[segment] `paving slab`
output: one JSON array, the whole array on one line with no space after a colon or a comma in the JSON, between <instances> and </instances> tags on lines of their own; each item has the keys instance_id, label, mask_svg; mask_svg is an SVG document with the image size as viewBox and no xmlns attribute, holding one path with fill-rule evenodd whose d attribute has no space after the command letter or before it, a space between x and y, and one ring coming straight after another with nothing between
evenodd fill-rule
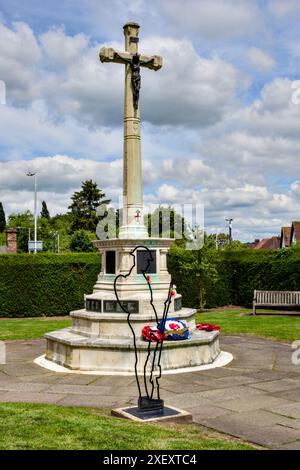
<instances>
[{"instance_id":1,"label":"paving slab","mask_svg":"<svg viewBox=\"0 0 300 470\"><path fill-rule=\"evenodd\" d=\"M285 444L300 440L300 431L288 428L284 426L278 425L274 425L272 426L263 428L259 427L254 430L250 430L245 432L244 437L245 439L257 444L271 448L275 447L280 448L282 444Z\"/></svg>"},{"instance_id":2,"label":"paving slab","mask_svg":"<svg viewBox=\"0 0 300 470\"><path fill-rule=\"evenodd\" d=\"M232 400L227 400L222 402L222 407L234 411L242 412L261 409L270 411L270 409L275 407L279 407L286 404L286 401L283 399L270 396L266 395L257 396L252 396L239 398ZM218 404L221 405L221 402Z\"/></svg>"},{"instance_id":3,"label":"paving slab","mask_svg":"<svg viewBox=\"0 0 300 470\"><path fill-rule=\"evenodd\" d=\"M194 382L195 384L206 385L206 387L217 389L222 388L230 387L241 385L249 384L253 384L255 385L257 381L256 379L252 377L248 377L247 375L236 375L232 376L216 378L204 378L204 381L201 377Z\"/></svg>"},{"instance_id":4,"label":"paving slab","mask_svg":"<svg viewBox=\"0 0 300 470\"><path fill-rule=\"evenodd\" d=\"M275 449L282 450L300 450L300 441L296 441L285 444L284 444L279 447L275 447Z\"/></svg>"},{"instance_id":5,"label":"paving slab","mask_svg":"<svg viewBox=\"0 0 300 470\"><path fill-rule=\"evenodd\" d=\"M238 385L234 387L220 388L210 390L201 392L198 393L199 398L205 398L215 402L215 404L219 404L223 402L235 399L243 398L244 397L245 399L252 396L265 397L266 395L264 391L259 390L245 386Z\"/></svg>"},{"instance_id":6,"label":"paving slab","mask_svg":"<svg viewBox=\"0 0 300 470\"><path fill-rule=\"evenodd\" d=\"M254 383L250 384L250 387L252 387L269 392L276 392L287 391L292 389L296 389L300 387L300 380L287 378L282 378L282 379L264 382Z\"/></svg>"},{"instance_id":7,"label":"paving slab","mask_svg":"<svg viewBox=\"0 0 300 470\"><path fill-rule=\"evenodd\" d=\"M209 390L209 388L208 384L204 385L194 382L184 384L182 383L167 383L162 381L161 386L161 390L163 391L164 390L169 391L174 393L183 394L183 393L192 392L192 393L197 392L205 391Z\"/></svg>"},{"instance_id":8,"label":"paving slab","mask_svg":"<svg viewBox=\"0 0 300 470\"><path fill-rule=\"evenodd\" d=\"M269 407L269 411L280 415L287 416L293 418L300 418L300 402L293 402L295 403L289 402L291 403L287 403L277 406L272 406L272 405Z\"/></svg>"},{"instance_id":9,"label":"paving slab","mask_svg":"<svg viewBox=\"0 0 300 470\"><path fill-rule=\"evenodd\" d=\"M136 401L132 401L124 399L119 399L114 398L113 400L109 397L90 396L86 395L82 396L77 396L73 394L69 395L63 397L59 402L60 405L69 406L79 406L101 408L112 408L119 407L136 404Z\"/></svg>"},{"instance_id":10,"label":"paving slab","mask_svg":"<svg viewBox=\"0 0 300 470\"><path fill-rule=\"evenodd\" d=\"M199 424L204 424L205 419L211 419L231 413L231 411L217 406L209 405L201 406L201 405L197 407L188 407L188 409L192 414L194 422L198 423Z\"/></svg>"},{"instance_id":11,"label":"paving slab","mask_svg":"<svg viewBox=\"0 0 300 470\"><path fill-rule=\"evenodd\" d=\"M49 385L44 383L44 384L37 383L23 382L10 382L2 383L0 379L0 390L1 392L5 391L16 392L38 392L45 391L48 389Z\"/></svg>"},{"instance_id":12,"label":"paving slab","mask_svg":"<svg viewBox=\"0 0 300 470\"><path fill-rule=\"evenodd\" d=\"M278 397L283 398L287 400L298 402L300 401L300 388L294 388L291 390L286 390L279 392L273 392L272 395Z\"/></svg>"},{"instance_id":13,"label":"paving slab","mask_svg":"<svg viewBox=\"0 0 300 470\"><path fill-rule=\"evenodd\" d=\"M256 444L270 448L278 447L280 444L284 444L289 442L293 442L300 439L300 431L277 424L276 423L269 426L257 425L252 422L236 419L236 416L229 415L225 415L214 419L203 420L203 424L213 429L217 429L222 432L229 434L236 437L240 437Z\"/></svg>"},{"instance_id":14,"label":"paving slab","mask_svg":"<svg viewBox=\"0 0 300 470\"><path fill-rule=\"evenodd\" d=\"M52 393L52 394L45 393L31 392L7 392L1 396L1 402L15 402L38 403L58 404L66 395Z\"/></svg>"}]
</instances>

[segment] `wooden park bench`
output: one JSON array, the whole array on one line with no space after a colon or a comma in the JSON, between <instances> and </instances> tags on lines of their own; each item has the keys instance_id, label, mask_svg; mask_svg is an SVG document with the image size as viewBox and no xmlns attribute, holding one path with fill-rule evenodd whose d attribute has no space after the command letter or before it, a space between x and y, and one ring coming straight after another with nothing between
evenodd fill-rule
<instances>
[{"instance_id":1,"label":"wooden park bench","mask_svg":"<svg viewBox=\"0 0 300 470\"><path fill-rule=\"evenodd\" d=\"M272 291L254 290L253 307L253 315L256 315L256 308L269 307L300 307L300 291Z\"/></svg>"}]
</instances>

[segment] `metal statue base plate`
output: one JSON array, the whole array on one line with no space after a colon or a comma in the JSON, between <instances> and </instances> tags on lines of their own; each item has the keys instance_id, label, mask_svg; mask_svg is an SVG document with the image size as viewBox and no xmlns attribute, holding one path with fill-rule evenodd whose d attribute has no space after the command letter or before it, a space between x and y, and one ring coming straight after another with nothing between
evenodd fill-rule
<instances>
[{"instance_id":1,"label":"metal statue base plate","mask_svg":"<svg viewBox=\"0 0 300 470\"><path fill-rule=\"evenodd\" d=\"M115 409L111 410L111 415L115 417L128 419L139 422L163 422L190 423L193 421L192 414L186 411L173 407L163 406L165 407L159 409L146 411L142 410L138 407L130 407Z\"/></svg>"},{"instance_id":2,"label":"metal statue base plate","mask_svg":"<svg viewBox=\"0 0 300 470\"><path fill-rule=\"evenodd\" d=\"M164 401L160 399L156 399L150 398L146 396L141 396L138 401L138 405L139 411L144 412L153 411L157 411L163 410L164 406Z\"/></svg>"}]
</instances>

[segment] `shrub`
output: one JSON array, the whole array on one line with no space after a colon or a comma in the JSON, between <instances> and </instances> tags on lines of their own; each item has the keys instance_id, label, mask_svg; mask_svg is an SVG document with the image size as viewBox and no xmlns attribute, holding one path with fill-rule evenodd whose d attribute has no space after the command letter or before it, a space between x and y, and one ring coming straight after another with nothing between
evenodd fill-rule
<instances>
[{"instance_id":1,"label":"shrub","mask_svg":"<svg viewBox=\"0 0 300 470\"><path fill-rule=\"evenodd\" d=\"M83 307L84 293L91 293L100 270L100 258L99 253L86 253L82 254L34 254L0 255L0 317L54 316L65 315L72 310Z\"/></svg>"},{"instance_id":2,"label":"shrub","mask_svg":"<svg viewBox=\"0 0 300 470\"><path fill-rule=\"evenodd\" d=\"M214 250L207 250L205 256L199 257L199 251L186 250L173 244L168 256L168 268L174 282L183 298L183 307L199 308L201 303L200 294L202 285L205 290L205 307L210 308L230 303L231 297L231 278L226 266L225 260L221 253Z\"/></svg>"},{"instance_id":3,"label":"shrub","mask_svg":"<svg viewBox=\"0 0 300 470\"><path fill-rule=\"evenodd\" d=\"M229 252L224 250L212 252L213 262L218 274L217 281L213 282L206 281L206 307L209 308L231 304L248 307L252 306L253 293L255 289L270 290L300 290L300 249L296 247L282 250L252 250L246 249ZM195 265L197 251L187 251L183 249L171 248L168 258L169 270L178 289L183 296L183 305L187 307L199 308L199 277L196 269L187 271L181 268L183 264Z\"/></svg>"}]
</instances>

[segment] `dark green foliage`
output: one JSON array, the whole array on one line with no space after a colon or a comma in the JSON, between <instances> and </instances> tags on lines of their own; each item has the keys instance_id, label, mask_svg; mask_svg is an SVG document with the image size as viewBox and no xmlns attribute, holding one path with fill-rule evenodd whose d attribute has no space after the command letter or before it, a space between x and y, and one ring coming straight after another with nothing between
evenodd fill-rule
<instances>
[{"instance_id":1,"label":"dark green foliage","mask_svg":"<svg viewBox=\"0 0 300 470\"><path fill-rule=\"evenodd\" d=\"M2 202L0 202L0 231L1 233L4 232L4 231L6 227L6 222L5 213L3 207Z\"/></svg>"},{"instance_id":2,"label":"dark green foliage","mask_svg":"<svg viewBox=\"0 0 300 470\"><path fill-rule=\"evenodd\" d=\"M300 248L290 248L279 250L248 250L227 254L224 260L232 274L231 289L232 304L250 307L252 303L254 289L269 290L300 290Z\"/></svg>"},{"instance_id":3,"label":"dark green foliage","mask_svg":"<svg viewBox=\"0 0 300 470\"><path fill-rule=\"evenodd\" d=\"M165 236L173 238L176 234L178 238L185 237L187 228L184 218L179 214L175 212L171 206L167 207L160 206L155 209L153 213L147 215L147 225L149 236L156 236L163 237Z\"/></svg>"},{"instance_id":4,"label":"dark green foliage","mask_svg":"<svg viewBox=\"0 0 300 470\"><path fill-rule=\"evenodd\" d=\"M17 317L52 316L67 315L71 310L83 308L84 294L91 293L100 270L100 258L99 253L87 253L83 254L41 254L33 255L25 254L0 256L0 317Z\"/></svg>"},{"instance_id":5,"label":"dark green foliage","mask_svg":"<svg viewBox=\"0 0 300 470\"><path fill-rule=\"evenodd\" d=\"M97 184L91 180L87 180L82 183L82 187L80 191L74 193L74 194L71 198L72 202L69 208L71 210L72 222L72 230L78 230L83 229L95 232L96 230L97 224L101 217L97 216L96 209L101 205L105 205L110 203L111 200L105 199L105 194L98 188Z\"/></svg>"},{"instance_id":6,"label":"dark green foliage","mask_svg":"<svg viewBox=\"0 0 300 470\"><path fill-rule=\"evenodd\" d=\"M204 257L201 252L194 250L186 250L173 244L168 256L168 267L170 273L179 293L183 295L183 306L200 309L201 303L200 294L201 288L205 288L205 307L209 308L221 305L226 305L230 303L231 297L231 280L225 265L224 260L220 252L205 249Z\"/></svg>"},{"instance_id":7,"label":"dark green foliage","mask_svg":"<svg viewBox=\"0 0 300 470\"><path fill-rule=\"evenodd\" d=\"M197 257L197 251L188 251L173 245L168 255L168 268L178 292L183 296L183 307L199 308L199 280L196 276L196 272L187 274L183 266L182 261L184 260L185 264L193 264Z\"/></svg>"},{"instance_id":8,"label":"dark green foliage","mask_svg":"<svg viewBox=\"0 0 300 470\"><path fill-rule=\"evenodd\" d=\"M47 219L50 219L50 214L45 201L42 201L42 204L41 217L43 217Z\"/></svg>"},{"instance_id":9,"label":"dark green foliage","mask_svg":"<svg viewBox=\"0 0 300 470\"><path fill-rule=\"evenodd\" d=\"M77 230L79 231L75 231L71 238L70 243L70 250L73 252L91 252L95 251L95 250L94 246L87 233L83 230Z\"/></svg>"},{"instance_id":10,"label":"dark green foliage","mask_svg":"<svg viewBox=\"0 0 300 470\"><path fill-rule=\"evenodd\" d=\"M228 251L216 251L211 253L218 275L216 282L209 282L209 278L205 284L206 292L206 307L210 308L230 304L251 307L254 289L269 290L300 290L300 248L291 248L280 250L254 250L244 249ZM187 307L199 308L199 272L196 268L188 270L182 268L183 264L196 266L195 262L197 251L176 250L172 248L168 257L168 266L178 290L183 296L183 304Z\"/></svg>"},{"instance_id":11,"label":"dark green foliage","mask_svg":"<svg viewBox=\"0 0 300 470\"><path fill-rule=\"evenodd\" d=\"M100 270L100 258L98 253L72 253L74 254L0 255L0 316L7 317L67 315L71 310L83 307L83 295L91 292ZM207 308L231 304L251 307L254 289L287 290L300 290L300 248L280 250L258 250L216 251L211 253L210 265L216 270L217 276L212 272L211 276L205 276L201 279L205 283L206 304ZM199 308L200 300L200 278L204 265L199 267L198 251L188 251L174 244L168 255L168 267L178 291L183 295L183 303L185 307Z\"/></svg>"}]
</instances>

